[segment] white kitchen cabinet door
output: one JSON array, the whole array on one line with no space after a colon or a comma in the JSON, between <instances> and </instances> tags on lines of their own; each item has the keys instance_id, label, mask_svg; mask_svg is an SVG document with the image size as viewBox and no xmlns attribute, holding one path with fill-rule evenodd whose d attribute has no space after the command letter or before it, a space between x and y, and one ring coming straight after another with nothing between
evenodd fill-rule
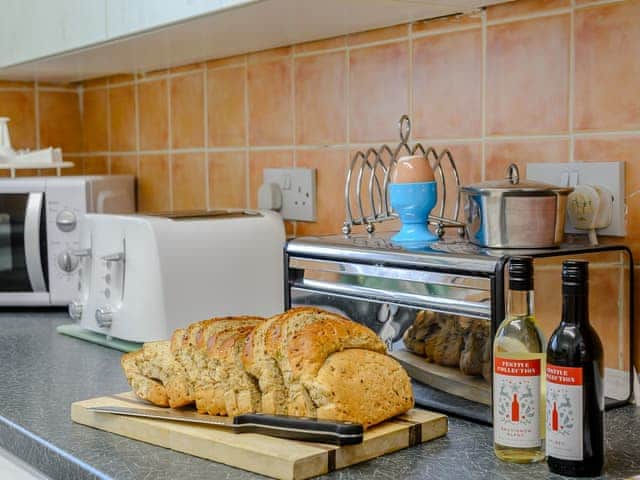
<instances>
[{"instance_id":1,"label":"white kitchen cabinet door","mask_svg":"<svg viewBox=\"0 0 640 480\"><path fill-rule=\"evenodd\" d=\"M68 51L98 43L106 40L106 0L2 0L3 10L0 16L0 66L14 64Z\"/></svg>"},{"instance_id":2,"label":"white kitchen cabinet door","mask_svg":"<svg viewBox=\"0 0 640 480\"><path fill-rule=\"evenodd\" d=\"M107 35L109 39L120 37L184 20L209 13L257 2L262 0L108 0L106 16L107 20Z\"/></svg>"}]
</instances>

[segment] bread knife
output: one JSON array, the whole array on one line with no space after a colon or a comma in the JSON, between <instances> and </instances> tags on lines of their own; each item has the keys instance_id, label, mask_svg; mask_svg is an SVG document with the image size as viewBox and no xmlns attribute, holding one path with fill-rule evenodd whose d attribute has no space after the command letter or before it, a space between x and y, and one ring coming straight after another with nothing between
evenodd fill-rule
<instances>
[{"instance_id":1,"label":"bread knife","mask_svg":"<svg viewBox=\"0 0 640 480\"><path fill-rule=\"evenodd\" d=\"M87 408L94 412L165 420L210 425L228 428L235 433L257 433L274 437L303 441L325 443L337 445L346 445L362 443L363 439L363 426L357 423L320 420L314 418L254 413L243 414L233 417L226 417L201 414L193 411L177 410L153 410L129 407L111 406L98 406Z\"/></svg>"}]
</instances>

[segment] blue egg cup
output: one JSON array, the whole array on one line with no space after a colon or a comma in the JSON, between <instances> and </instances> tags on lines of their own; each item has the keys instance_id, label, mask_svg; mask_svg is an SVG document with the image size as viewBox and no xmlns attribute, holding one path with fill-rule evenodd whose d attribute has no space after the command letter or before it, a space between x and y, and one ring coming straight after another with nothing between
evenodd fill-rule
<instances>
[{"instance_id":1,"label":"blue egg cup","mask_svg":"<svg viewBox=\"0 0 640 480\"><path fill-rule=\"evenodd\" d=\"M429 230L427 224L429 214L437 202L437 185L435 181L429 182L405 183L395 183L389 184L390 203L393 210L398 213L402 224L401 230L390 238L392 242L404 244L419 244L433 242L439 238Z\"/></svg>"}]
</instances>

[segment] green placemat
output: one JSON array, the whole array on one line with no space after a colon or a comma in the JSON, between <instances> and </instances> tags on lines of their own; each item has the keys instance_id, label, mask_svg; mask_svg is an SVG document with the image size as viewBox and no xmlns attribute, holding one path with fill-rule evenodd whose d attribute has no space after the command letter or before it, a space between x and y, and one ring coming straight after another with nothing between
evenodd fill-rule
<instances>
[{"instance_id":1,"label":"green placemat","mask_svg":"<svg viewBox=\"0 0 640 480\"><path fill-rule=\"evenodd\" d=\"M129 352L137 350L142 347L142 343L132 342L111 337L85 329L76 324L65 324L57 327L57 332L66 335L83 340L125 352Z\"/></svg>"}]
</instances>

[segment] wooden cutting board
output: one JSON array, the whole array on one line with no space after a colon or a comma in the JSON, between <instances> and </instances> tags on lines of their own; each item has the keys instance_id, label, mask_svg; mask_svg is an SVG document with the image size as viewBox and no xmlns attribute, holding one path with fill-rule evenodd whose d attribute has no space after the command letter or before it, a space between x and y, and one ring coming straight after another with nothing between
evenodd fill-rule
<instances>
[{"instance_id":1,"label":"wooden cutting board","mask_svg":"<svg viewBox=\"0 0 640 480\"><path fill-rule=\"evenodd\" d=\"M125 406L157 410L163 409L140 401L131 393L102 397L73 403L71 407L71 418L75 422L149 443L179 451L271 477L292 480L305 479L323 474L355 464L445 435L448 429L447 416L420 409L413 409L405 414L385 422L366 431L363 444L338 447L331 445L280 439L257 434L235 434L223 428L209 426L92 412L89 407L109 405Z\"/></svg>"}]
</instances>

